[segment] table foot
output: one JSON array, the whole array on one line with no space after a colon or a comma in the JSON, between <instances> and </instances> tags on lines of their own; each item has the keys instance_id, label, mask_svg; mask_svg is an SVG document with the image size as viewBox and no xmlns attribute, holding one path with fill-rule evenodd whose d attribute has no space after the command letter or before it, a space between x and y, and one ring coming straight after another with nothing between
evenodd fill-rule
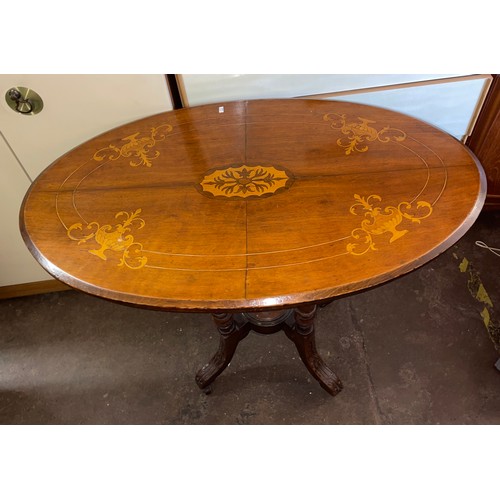
<instances>
[{"instance_id":1,"label":"table foot","mask_svg":"<svg viewBox=\"0 0 500 500\"><path fill-rule=\"evenodd\" d=\"M314 320L316 312L316 305L306 305L295 309L294 313L295 321L292 327L287 325L284 330L288 338L293 341L304 364L313 377L320 383L320 386L333 396L339 393L343 387L342 383L338 377L325 363L317 351L315 339Z\"/></svg>"},{"instance_id":2,"label":"table foot","mask_svg":"<svg viewBox=\"0 0 500 500\"><path fill-rule=\"evenodd\" d=\"M206 389L211 392L210 385L217 377L229 364L235 352L238 343L248 335L250 328L246 325L239 326L232 313L216 313L212 315L220 334L219 348L210 361L198 371L195 378L197 385L202 389Z\"/></svg>"},{"instance_id":3,"label":"table foot","mask_svg":"<svg viewBox=\"0 0 500 500\"><path fill-rule=\"evenodd\" d=\"M208 395L212 393L213 391L213 385L211 384L208 385L202 388L204 394Z\"/></svg>"}]
</instances>

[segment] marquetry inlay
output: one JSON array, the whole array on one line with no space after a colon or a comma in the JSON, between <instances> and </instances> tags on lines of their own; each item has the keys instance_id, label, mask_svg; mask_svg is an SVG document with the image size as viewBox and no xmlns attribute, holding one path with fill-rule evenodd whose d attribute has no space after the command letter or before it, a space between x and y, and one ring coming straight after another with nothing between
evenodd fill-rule
<instances>
[{"instance_id":1,"label":"marquetry inlay","mask_svg":"<svg viewBox=\"0 0 500 500\"><path fill-rule=\"evenodd\" d=\"M216 197L239 198L253 198L272 195L284 189L288 189L293 182L293 177L291 173L282 168L278 168L273 166L262 166L260 165L254 166L243 165L238 167L231 167L216 169L211 171L206 174L200 184L203 193Z\"/></svg>"},{"instance_id":2,"label":"marquetry inlay","mask_svg":"<svg viewBox=\"0 0 500 500\"><path fill-rule=\"evenodd\" d=\"M145 221L139 217L142 209L138 209L132 213L122 211L115 214L115 219L121 219L121 223L113 225L109 224L101 225L97 222L90 222L85 227L80 223L75 223L68 228L67 234L70 239L78 242L78 245L85 244L91 240L101 246L95 249L90 249L89 253L95 255L103 260L107 260L107 256L106 251L111 251L118 252L120 258L118 266L125 266L131 269L138 269L144 266L148 260L142 253L143 248L142 244L134 241L134 237L130 233L135 224L137 231L145 227Z\"/></svg>"},{"instance_id":3,"label":"marquetry inlay","mask_svg":"<svg viewBox=\"0 0 500 500\"><path fill-rule=\"evenodd\" d=\"M394 141L401 142L406 139L406 134L401 130L387 126L383 127L382 129L378 130L372 126L376 121L364 118L358 117L359 122L354 122L348 121L345 114L328 113L323 116L323 120L331 122L331 128L342 131L340 132L346 136L337 140L337 144L345 150L345 154L349 155L354 152L365 152L369 149L365 142L371 142L375 141L384 142Z\"/></svg>"},{"instance_id":4,"label":"marquetry inlay","mask_svg":"<svg viewBox=\"0 0 500 500\"><path fill-rule=\"evenodd\" d=\"M150 134L140 137L140 132L134 133L120 140L126 143L119 146L112 144L95 152L93 159L97 161L109 160L113 161L122 157L126 158L132 157L136 159L130 161L129 165L133 167L143 166L152 167L152 161L160 156L159 150L151 151L151 148L157 143L164 140L166 136L165 134L172 131L172 126L168 124L163 124L159 126L151 128Z\"/></svg>"},{"instance_id":5,"label":"marquetry inlay","mask_svg":"<svg viewBox=\"0 0 500 500\"><path fill-rule=\"evenodd\" d=\"M364 215L364 219L359 226L353 230L351 236L357 242L351 242L347 244L347 251L353 255L362 255L371 250L377 250L373 236L378 236L389 232L391 236L388 243L392 243L403 236L408 233L409 229L403 229L398 227L405 220L420 224L420 221L430 216L433 210L431 204L425 201L419 201L411 203L404 201L395 206L376 206L377 202L381 202L382 198L377 195L371 195L366 198L355 193L354 198L356 201L350 208L350 213L354 215Z\"/></svg>"}]
</instances>

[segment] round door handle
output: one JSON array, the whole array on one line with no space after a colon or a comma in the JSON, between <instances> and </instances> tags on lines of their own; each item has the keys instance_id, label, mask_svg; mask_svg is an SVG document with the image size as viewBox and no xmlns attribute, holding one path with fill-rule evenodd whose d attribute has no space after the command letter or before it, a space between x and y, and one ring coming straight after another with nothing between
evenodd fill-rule
<instances>
[{"instance_id":1,"label":"round door handle","mask_svg":"<svg viewBox=\"0 0 500 500\"><path fill-rule=\"evenodd\" d=\"M6 101L10 108L19 113L27 115L39 113L43 107L43 102L40 96L33 90L23 87L13 87L8 90L5 96Z\"/></svg>"},{"instance_id":2,"label":"round door handle","mask_svg":"<svg viewBox=\"0 0 500 500\"><path fill-rule=\"evenodd\" d=\"M11 101L14 101L16 106L14 111L24 114L30 114L33 110L33 105L30 99L25 99L17 88L13 88L8 91L8 95Z\"/></svg>"}]
</instances>

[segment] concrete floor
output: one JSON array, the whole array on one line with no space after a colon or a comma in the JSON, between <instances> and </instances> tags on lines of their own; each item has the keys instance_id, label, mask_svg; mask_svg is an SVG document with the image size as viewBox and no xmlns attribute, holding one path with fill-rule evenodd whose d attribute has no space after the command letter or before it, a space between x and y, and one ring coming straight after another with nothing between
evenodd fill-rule
<instances>
[{"instance_id":1,"label":"concrete floor","mask_svg":"<svg viewBox=\"0 0 500 500\"><path fill-rule=\"evenodd\" d=\"M334 301L317 313L317 340L320 353L344 382L344 389L335 399L323 391L303 366L293 346L282 332L271 336L249 335L239 347L229 368L216 380L212 394L203 394L194 383L194 374L215 352L218 340L210 315L156 312L120 305L72 291L0 301L0 424L500 424L500 372L493 367L499 356L490 337L498 336L500 292L499 257L474 245L477 239L500 248L499 213L484 213L462 240L436 259L412 273L368 291Z\"/></svg>"}]
</instances>

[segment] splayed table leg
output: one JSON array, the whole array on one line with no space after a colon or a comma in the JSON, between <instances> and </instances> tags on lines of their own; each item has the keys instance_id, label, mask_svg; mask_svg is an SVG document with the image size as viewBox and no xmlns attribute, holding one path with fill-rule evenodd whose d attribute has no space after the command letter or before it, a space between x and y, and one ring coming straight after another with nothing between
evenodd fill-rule
<instances>
[{"instance_id":1,"label":"splayed table leg","mask_svg":"<svg viewBox=\"0 0 500 500\"><path fill-rule=\"evenodd\" d=\"M294 309L294 324L291 326L285 325L284 331L289 339L293 341L303 362L311 374L330 395L334 396L342 390L342 383L335 373L327 366L319 354L316 347L314 321L316 313L316 305L305 305Z\"/></svg>"}]
</instances>

